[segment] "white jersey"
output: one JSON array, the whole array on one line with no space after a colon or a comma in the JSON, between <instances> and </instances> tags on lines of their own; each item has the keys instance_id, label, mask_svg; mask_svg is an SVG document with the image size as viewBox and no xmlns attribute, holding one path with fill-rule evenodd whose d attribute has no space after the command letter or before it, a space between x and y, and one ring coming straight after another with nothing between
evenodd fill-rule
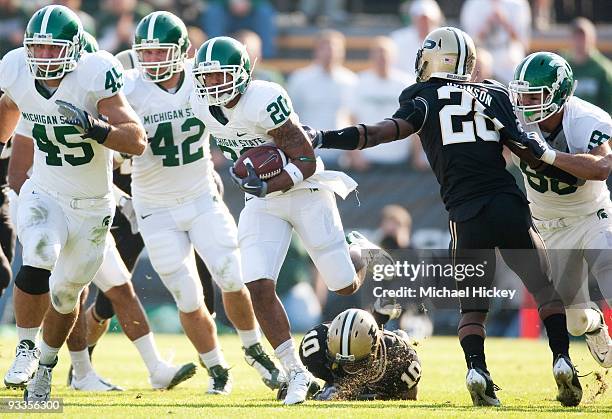
<instances>
[{"instance_id":1,"label":"white jersey","mask_svg":"<svg viewBox=\"0 0 612 419\"><path fill-rule=\"evenodd\" d=\"M523 173L526 188L532 214L535 219L544 220L592 214L602 208L611 206L610 194L605 181L588 180L584 185L576 187L546 177L535 172L513 155L514 163L519 165ZM571 97L565 105L562 123L562 129L550 144L554 149L572 154L587 153L609 139L612 134L612 120L609 115L601 109L577 97ZM537 124L523 124L524 130L536 132L546 138L551 133L542 133Z\"/></svg>"},{"instance_id":2,"label":"white jersey","mask_svg":"<svg viewBox=\"0 0 612 419\"><path fill-rule=\"evenodd\" d=\"M282 126L290 117L299 124L299 119L293 110L291 101L286 91L279 84L260 80L255 80L250 82L249 86L236 105L232 108L209 106L205 99L200 98L194 91L191 95L191 104L197 117L204 121L225 157L233 161L237 160L240 155L249 149L274 142L268 132ZM356 186L355 182L343 173L337 172L324 171L323 162L318 158L316 171L314 175L294 186L291 190L320 187L326 187L344 197Z\"/></svg>"},{"instance_id":3,"label":"white jersey","mask_svg":"<svg viewBox=\"0 0 612 419\"><path fill-rule=\"evenodd\" d=\"M191 62L185 65L185 76L183 82L175 93L167 92L155 83L145 81L138 69L126 71L126 83L124 91L130 104L139 116L146 130L149 146L142 155L133 157L132 176L132 194L137 202L156 207L167 207L199 196L215 189L212 173L213 168L210 155L209 134L204 123L193 114L189 101L190 92L194 89L191 73Z\"/></svg>"},{"instance_id":4,"label":"white jersey","mask_svg":"<svg viewBox=\"0 0 612 419\"><path fill-rule=\"evenodd\" d=\"M26 63L26 50L22 47L11 51L5 55L0 64L0 87L17 105L21 114L21 120L16 133L35 139L35 146L32 182L43 190L74 198L89 198L109 196L112 184L112 151L91 139L83 139L76 127L65 123L64 118L58 113L58 105L54 102L59 99L71 103L95 116L98 116L97 105L99 100L116 95L122 88L122 68L119 62L110 54L104 51L82 55L75 70L65 75L56 91L47 99L39 91Z\"/></svg>"}]
</instances>

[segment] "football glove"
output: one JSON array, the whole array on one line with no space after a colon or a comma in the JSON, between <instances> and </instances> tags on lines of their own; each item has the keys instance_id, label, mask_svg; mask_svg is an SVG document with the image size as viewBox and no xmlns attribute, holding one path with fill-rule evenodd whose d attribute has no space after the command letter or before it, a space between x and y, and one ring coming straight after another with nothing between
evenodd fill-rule
<instances>
[{"instance_id":1,"label":"football glove","mask_svg":"<svg viewBox=\"0 0 612 419\"><path fill-rule=\"evenodd\" d=\"M261 198L266 196L268 187L266 182L259 178L252 164L246 161L245 165L247 170L247 176L242 179L237 176L234 171L232 166L230 166L229 170L232 181L244 192Z\"/></svg>"},{"instance_id":2,"label":"football glove","mask_svg":"<svg viewBox=\"0 0 612 419\"><path fill-rule=\"evenodd\" d=\"M556 151L552 149L549 145L541 136L534 132L523 132L517 140L513 141L519 147L528 149L536 158L548 164L552 165L556 156Z\"/></svg>"},{"instance_id":3,"label":"football glove","mask_svg":"<svg viewBox=\"0 0 612 419\"><path fill-rule=\"evenodd\" d=\"M313 150L314 149L320 148L322 144L322 131L316 130L311 127L307 125L302 125L302 129L305 131L311 142Z\"/></svg>"},{"instance_id":4,"label":"football glove","mask_svg":"<svg viewBox=\"0 0 612 419\"><path fill-rule=\"evenodd\" d=\"M324 387L318 392L313 396L314 400L321 401L328 401L333 399L336 395L338 391L338 390L336 386L332 384L326 383Z\"/></svg>"},{"instance_id":5,"label":"football glove","mask_svg":"<svg viewBox=\"0 0 612 419\"><path fill-rule=\"evenodd\" d=\"M373 309L377 313L384 316L388 316L388 320L391 320L399 318L402 312L402 308L400 304L398 304L395 298L387 297L379 297L375 300Z\"/></svg>"},{"instance_id":6,"label":"football glove","mask_svg":"<svg viewBox=\"0 0 612 419\"><path fill-rule=\"evenodd\" d=\"M138 227L137 218L136 214L134 210L132 198L129 196L122 196L118 202L118 207L120 211L130 223L131 233L134 235L138 234Z\"/></svg>"},{"instance_id":7,"label":"football glove","mask_svg":"<svg viewBox=\"0 0 612 419\"><path fill-rule=\"evenodd\" d=\"M89 138L94 140L100 144L104 143L112 127L107 122L102 119L95 118L86 111L79 108L68 102L60 100L56 100L55 102L58 106L58 111L65 119L67 123L76 127L81 133L83 138Z\"/></svg>"}]
</instances>

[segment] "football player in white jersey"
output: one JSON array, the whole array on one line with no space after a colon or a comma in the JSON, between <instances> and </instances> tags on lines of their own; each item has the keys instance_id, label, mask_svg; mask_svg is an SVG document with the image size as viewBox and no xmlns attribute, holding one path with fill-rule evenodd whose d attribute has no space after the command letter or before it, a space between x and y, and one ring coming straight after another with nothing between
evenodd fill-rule
<instances>
[{"instance_id":1,"label":"football player in white jersey","mask_svg":"<svg viewBox=\"0 0 612 419\"><path fill-rule=\"evenodd\" d=\"M22 186L16 223L23 250L23 265L16 278L15 307L31 310L42 310L47 306L45 293L50 291L51 303L45 315L39 365L24 394L25 400L48 400L50 395L52 371L57 362L57 354L74 324L81 292L94 276L101 264L110 223L115 208L111 190L112 150L135 155L143 154L146 144L145 131L121 92L123 81L121 65L109 54L104 51L82 55L83 29L78 17L66 7L54 5L38 9L27 24L23 46L6 54L0 63L0 87L5 93L0 99L0 143L7 143L21 116L25 128L36 143L32 177Z\"/></svg>"},{"instance_id":2,"label":"football player in white jersey","mask_svg":"<svg viewBox=\"0 0 612 419\"><path fill-rule=\"evenodd\" d=\"M350 233L348 240L355 242L355 263L359 265L359 274L353 264L334 197L334 191L344 198L356 187L356 183L344 173L324 171L322 163L315 158L310 142L300 124L285 90L276 83L250 79L252 67L244 45L229 37L217 37L209 40L197 50L193 73L196 88L190 99L195 115L205 123L226 157L234 161L247 149L268 143L275 143L292 160L280 174L264 182L253 173L244 179L233 179L246 194L245 207L240 216L238 232L244 279L250 291L257 319L289 377L288 391L284 401L286 405L300 403L318 386L297 356L291 335L288 319L282 305L275 292L275 282L287 251L293 228L298 233L329 289L343 295L353 294L364 280L366 266L373 259L374 250L363 249L375 247L358 233Z\"/></svg>"},{"instance_id":3,"label":"football player in white jersey","mask_svg":"<svg viewBox=\"0 0 612 419\"><path fill-rule=\"evenodd\" d=\"M177 367L162 360L158 351L144 311L131 283L131 276L119 254L112 234L108 233L104 259L92 282L107 296L115 308L117 316L124 332L137 348L149 372L149 379L153 389L170 389L195 374L195 365L191 363ZM86 391L109 391L118 389L97 376L92 366L88 349L88 338L91 333L86 324L86 311L82 305L75 325L67 341L73 369L69 372L69 384L72 389ZM11 190L10 210L13 215L18 212L18 195L24 182L28 179L33 160L34 150L33 139L16 133L11 141L16 152L10 160L8 177ZM35 342L26 339L19 342L15 360L5 377L5 385L12 387L21 387L26 385L31 375L35 372L38 362ZM85 51L94 52L98 50L96 40L85 31ZM38 312L41 316L37 319L16 316L17 327L26 322L30 324L42 322L42 312ZM25 131L18 126L16 132ZM18 309L16 313L23 315ZM115 186L114 191L119 191Z\"/></svg>"},{"instance_id":4,"label":"football player in white jersey","mask_svg":"<svg viewBox=\"0 0 612 419\"><path fill-rule=\"evenodd\" d=\"M193 115L189 99L193 86L190 74L192 62L185 59L190 44L186 27L179 18L169 12L159 11L145 16L137 25L133 50L139 68L126 72L126 97L143 122L149 138L149 147L142 156L134 157L132 164L132 195L139 228L153 266L164 284L173 296L179 310L182 325L210 376L208 394L227 394L232 390L229 369L217 340L215 324L204 303L201 283L196 272L194 248L203 259L222 292L226 312L241 338L246 361L257 370L265 384L271 388L278 388L284 377L263 349L249 294L242 280L236 223L216 189L209 146L209 134L204 123Z\"/></svg>"},{"instance_id":5,"label":"football player in white jersey","mask_svg":"<svg viewBox=\"0 0 612 419\"><path fill-rule=\"evenodd\" d=\"M509 88L517 114L526 130L537 133L546 139L525 144L542 162L555 166L575 176L580 181L573 185L564 183L534 171L525 163L513 157L522 170L531 210L535 224L543 237L555 270L556 287L565 301L568 331L575 336L584 335L591 354L599 364L606 368L612 367L612 342L602 312L589 296L588 279L589 271L597 281L604 297L609 304L612 300L612 205L606 181L612 170L612 152L610 146L612 131L612 119L607 112L573 95L575 84L572 70L566 60L556 54L548 52L536 52L525 58L517 67Z\"/></svg>"}]
</instances>

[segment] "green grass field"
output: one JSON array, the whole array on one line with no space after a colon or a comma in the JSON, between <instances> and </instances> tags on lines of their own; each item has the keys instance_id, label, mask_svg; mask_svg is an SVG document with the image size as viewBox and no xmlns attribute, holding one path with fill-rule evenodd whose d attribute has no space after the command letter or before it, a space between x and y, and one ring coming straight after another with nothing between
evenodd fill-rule
<instances>
[{"instance_id":1,"label":"green grass field","mask_svg":"<svg viewBox=\"0 0 612 419\"><path fill-rule=\"evenodd\" d=\"M94 353L94 364L99 374L128 390L120 393L82 393L69 390L65 384L69 360L67 351L62 349L59 366L54 370L54 383L52 397L62 397L64 401L64 416L96 418L116 417L129 418L195 417L220 418L369 418L424 417L447 418L479 418L500 417L505 418L586 416L612 418L612 389L605 390L612 382L612 373L605 375L605 371L596 365L582 342L573 342L571 354L582 374L592 373L580 380L585 391L581 406L576 408L562 408L555 400L556 389L551 370L551 358L546 341L487 339L488 364L496 382L503 390L498 393L504 407L499 408L473 408L464 384L465 368L462 353L456 337L437 337L426 340L417 347L423 366L423 377L420 383L419 400L415 402L308 402L300 406L284 407L275 400L275 393L267 389L260 381L256 373L242 360L239 340L235 335L222 336L221 340L227 360L233 367L234 391L230 397L206 395L207 375L203 369L199 369L195 377L170 391L153 391L148 386L146 370L135 348L123 335L114 334L104 337ZM176 364L196 360L195 354L186 337L178 335L157 335L157 341L163 356L171 358ZM0 371L3 376L12 361L16 338L3 336L0 340ZM0 397L22 397L20 391L2 389Z\"/></svg>"}]
</instances>

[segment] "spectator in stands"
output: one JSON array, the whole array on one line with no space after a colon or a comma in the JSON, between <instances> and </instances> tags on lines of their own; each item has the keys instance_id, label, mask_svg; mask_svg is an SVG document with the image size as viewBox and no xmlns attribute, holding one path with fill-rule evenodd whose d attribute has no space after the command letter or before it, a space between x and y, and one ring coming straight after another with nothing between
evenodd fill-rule
<instances>
[{"instance_id":1,"label":"spectator in stands","mask_svg":"<svg viewBox=\"0 0 612 419\"><path fill-rule=\"evenodd\" d=\"M352 89L356 87L357 77L353 72L343 66L345 55L345 38L342 33L331 30L321 31L316 40L314 48L314 59L311 65L295 71L289 78L287 88L295 110L299 115L302 123L324 130L339 128L350 124L349 111L349 103ZM323 150L320 154L324 160L331 162L336 161L341 154L340 150Z\"/></svg>"},{"instance_id":2,"label":"spectator in stands","mask_svg":"<svg viewBox=\"0 0 612 419\"><path fill-rule=\"evenodd\" d=\"M377 37L373 40L369 55L370 63L369 69L358 74L358 84L359 88L352 91L349 108L354 122L373 123L383 119L397 110L398 106L398 92L400 92L415 81L414 77L407 73L397 70L394 66L397 54L395 45L389 37ZM410 150L415 142L410 140L389 143L362 151L350 151L345 154L345 162L347 166L357 170L367 170L371 164L399 164L408 162Z\"/></svg>"},{"instance_id":3,"label":"spectator in stands","mask_svg":"<svg viewBox=\"0 0 612 419\"><path fill-rule=\"evenodd\" d=\"M466 0L461 9L460 19L462 28L473 38L477 45L486 48L492 54L495 65L493 70L495 78L503 83L509 82L513 76L514 69L523 58L529 46L531 18L531 10L527 0Z\"/></svg>"},{"instance_id":4,"label":"spectator in stands","mask_svg":"<svg viewBox=\"0 0 612 419\"><path fill-rule=\"evenodd\" d=\"M310 24L315 24L320 17L324 17L328 19L333 23L341 23L347 20L346 5L346 0L301 0L299 6L299 10L303 12Z\"/></svg>"},{"instance_id":5,"label":"spectator in stands","mask_svg":"<svg viewBox=\"0 0 612 419\"><path fill-rule=\"evenodd\" d=\"M191 44L187 53L189 59L194 57L197 50L204 42L208 39L206 34L198 27L194 26L188 26L187 28L190 41Z\"/></svg>"},{"instance_id":6,"label":"spectator in stands","mask_svg":"<svg viewBox=\"0 0 612 419\"><path fill-rule=\"evenodd\" d=\"M231 36L245 45L248 54L252 65L254 67L252 75L253 79L274 82L284 86L285 82L283 75L279 72L266 66L263 62L262 57L262 39L254 32L247 29L242 29Z\"/></svg>"},{"instance_id":7,"label":"spectator in stands","mask_svg":"<svg viewBox=\"0 0 612 419\"><path fill-rule=\"evenodd\" d=\"M575 79L578 80L575 93L579 97L600 107L609 113L612 112L612 62L599 51L596 46L596 29L592 22L582 16L573 21L572 26L572 45L573 49L567 55L567 59L570 65L573 70Z\"/></svg>"},{"instance_id":8,"label":"spectator in stands","mask_svg":"<svg viewBox=\"0 0 612 419\"><path fill-rule=\"evenodd\" d=\"M23 35L28 18L19 6L19 0L0 0L0 58L9 51L21 46L23 41Z\"/></svg>"},{"instance_id":9,"label":"spectator in stands","mask_svg":"<svg viewBox=\"0 0 612 419\"><path fill-rule=\"evenodd\" d=\"M257 33L262 39L262 48L264 57L269 58L276 55L276 43L277 29L275 20L276 16L276 11L272 5L268 0L209 0L207 8L202 17L202 25L204 30L211 38L225 35L243 29L250 29Z\"/></svg>"},{"instance_id":10,"label":"spectator in stands","mask_svg":"<svg viewBox=\"0 0 612 419\"><path fill-rule=\"evenodd\" d=\"M493 79L493 67L494 65L493 58L490 52L484 48L481 47L477 49L476 56L476 60L475 67L473 72L472 81L477 82L481 82L486 79Z\"/></svg>"},{"instance_id":11,"label":"spectator in stands","mask_svg":"<svg viewBox=\"0 0 612 419\"><path fill-rule=\"evenodd\" d=\"M379 245L385 249L412 249L411 239L412 231L412 218L408 210L402 206L398 205L388 205L382 208L381 215L380 228L382 235Z\"/></svg>"},{"instance_id":12,"label":"spectator in stands","mask_svg":"<svg viewBox=\"0 0 612 419\"><path fill-rule=\"evenodd\" d=\"M101 17L97 19L98 27L97 33L100 49L108 51L112 53L116 53L132 47L135 27L140 20L152 11L145 3L134 0L105 0L102 7Z\"/></svg>"},{"instance_id":13,"label":"spectator in stands","mask_svg":"<svg viewBox=\"0 0 612 419\"><path fill-rule=\"evenodd\" d=\"M82 4L81 0L55 0L53 4L57 4L65 6L69 8L77 14L82 23L83 29L95 37L96 35L96 28L95 21L92 16L82 10L81 9Z\"/></svg>"},{"instance_id":14,"label":"spectator in stands","mask_svg":"<svg viewBox=\"0 0 612 419\"><path fill-rule=\"evenodd\" d=\"M410 26L391 32L390 36L396 46L398 54L397 68L414 75L414 69L417 51L421 46L426 35L436 28L442 25L444 17L439 6L435 0L416 0L412 2L404 2L400 8L402 15L407 15L410 22Z\"/></svg>"}]
</instances>

